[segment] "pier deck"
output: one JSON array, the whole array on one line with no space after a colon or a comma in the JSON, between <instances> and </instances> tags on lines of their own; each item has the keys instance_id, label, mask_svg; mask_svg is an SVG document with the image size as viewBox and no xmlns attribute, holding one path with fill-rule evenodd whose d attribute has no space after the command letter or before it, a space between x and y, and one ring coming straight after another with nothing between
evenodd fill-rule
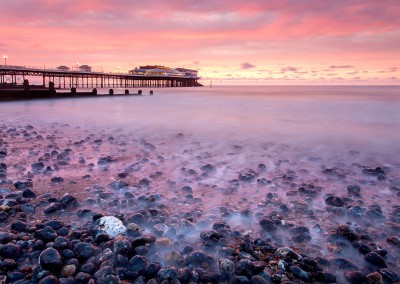
<instances>
[{"instance_id":1,"label":"pier deck","mask_svg":"<svg viewBox=\"0 0 400 284\"><path fill-rule=\"evenodd\" d=\"M147 87L191 87L202 86L198 82L199 78L180 76L148 75L141 75L122 73L90 72L80 71L66 71L54 69L40 69L21 66L10 66L0 65L0 88L11 88L17 86L23 86L25 80L34 77L40 77L42 82L42 87L46 88L50 86L50 82L53 82L55 88L124 88Z\"/></svg>"}]
</instances>

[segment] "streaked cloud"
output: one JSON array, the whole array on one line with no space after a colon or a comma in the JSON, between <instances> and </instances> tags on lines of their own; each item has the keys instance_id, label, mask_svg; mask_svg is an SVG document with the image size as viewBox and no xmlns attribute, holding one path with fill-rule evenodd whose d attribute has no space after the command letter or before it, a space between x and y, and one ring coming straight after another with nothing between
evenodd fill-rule
<instances>
[{"instance_id":1,"label":"streaked cloud","mask_svg":"<svg viewBox=\"0 0 400 284\"><path fill-rule=\"evenodd\" d=\"M283 68L282 67L281 72L295 72L299 69L297 67L293 67L290 66Z\"/></svg>"},{"instance_id":2,"label":"streaked cloud","mask_svg":"<svg viewBox=\"0 0 400 284\"><path fill-rule=\"evenodd\" d=\"M378 71L398 72L400 53L400 2L396 0L301 1L289 0L276 1L254 0L249 1L235 0L208 1L188 0L156 0L142 1L120 0L19 0L15 1L3 1L0 13L0 27L1 35L0 52L9 56L8 63L18 65L36 65L57 66L61 64L69 66L77 61L110 71L119 66L125 71L142 64L157 64L198 68L201 61L201 77L211 77L216 69L222 81L227 73L232 78L266 78L264 74L257 69L270 69L269 78L284 80L327 80L326 73L334 73L344 81L352 81L356 71L369 73L371 80L388 80Z\"/></svg>"},{"instance_id":3,"label":"streaked cloud","mask_svg":"<svg viewBox=\"0 0 400 284\"><path fill-rule=\"evenodd\" d=\"M246 62L244 62L243 64L242 62L241 69L251 69L256 67L256 66L250 63Z\"/></svg>"},{"instance_id":4,"label":"streaked cloud","mask_svg":"<svg viewBox=\"0 0 400 284\"><path fill-rule=\"evenodd\" d=\"M353 68L353 66L351 65L331 65L330 68L335 69L342 69L349 68Z\"/></svg>"}]
</instances>

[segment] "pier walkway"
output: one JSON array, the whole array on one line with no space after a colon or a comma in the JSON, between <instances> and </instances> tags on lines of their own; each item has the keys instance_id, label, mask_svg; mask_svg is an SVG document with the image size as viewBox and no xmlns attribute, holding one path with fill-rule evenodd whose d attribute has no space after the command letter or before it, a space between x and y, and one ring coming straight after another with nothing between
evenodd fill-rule
<instances>
[{"instance_id":1,"label":"pier walkway","mask_svg":"<svg viewBox=\"0 0 400 284\"><path fill-rule=\"evenodd\" d=\"M55 69L46 69L18 66L0 65L0 88L10 88L23 86L25 80L34 77L39 77L42 82L42 87L47 88L53 82L55 88L124 88L147 87L191 87L202 86L198 82L198 78L187 76L144 75L121 73L92 72L80 71L66 71Z\"/></svg>"}]
</instances>

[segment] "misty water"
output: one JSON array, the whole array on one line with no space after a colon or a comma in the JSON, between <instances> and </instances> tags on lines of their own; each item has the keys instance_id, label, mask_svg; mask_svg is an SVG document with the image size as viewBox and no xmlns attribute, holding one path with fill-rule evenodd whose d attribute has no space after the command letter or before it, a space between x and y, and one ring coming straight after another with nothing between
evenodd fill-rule
<instances>
[{"instance_id":1,"label":"misty water","mask_svg":"<svg viewBox=\"0 0 400 284\"><path fill-rule=\"evenodd\" d=\"M82 200L96 194L93 184L105 186L118 179L117 174L122 171L128 172L128 187L109 190L116 197L123 199L128 191L137 196L150 196L165 209L165 221L156 230L158 234L170 238L179 249L186 244L197 246L200 242L199 232L210 229L216 221L223 221L243 235L266 238L282 246L301 247L301 252L316 257L349 259L361 269L368 266L356 248L330 240L329 236L341 224L350 224L360 235L367 234L378 249L383 248L388 251L387 263L390 269L399 271L399 249L388 244L385 240L392 235L399 236L400 220L399 212L400 186L400 88L363 86L351 87L327 86L248 86L227 87L217 86L212 88L154 88L154 96L147 95L150 89L143 89L144 96L123 96L96 98L50 99L0 103L0 124L5 129L9 127L23 128L30 125L46 139L42 142L33 140L19 150L19 166L9 171L13 174L27 174L20 169L24 163L26 168L51 147L51 142L56 138L60 147L72 148L71 167L60 171L62 177L79 180L88 173L94 177L70 186L82 195ZM108 201L99 200L97 204L91 204L91 208L106 214L130 213L147 207L142 204L127 206L109 206ZM266 216L281 222L277 232L267 232L260 227L259 220ZM116 160L106 171L96 164L100 156L113 156ZM340 197L345 203L341 206L328 206L325 200L331 196ZM309 233L306 238L296 236L289 228L308 227ZM151 187L134 187L141 178L149 178ZM362 191L356 194L348 193L348 185L359 185ZM78 160L83 157L95 166L80 165ZM383 170L384 174L365 171L378 168ZM153 232L154 228L149 225L141 229ZM44 183L43 179L35 177L38 183ZM339 278L344 276L331 268ZM181 190L185 186L190 186L192 190ZM115 93L123 93L122 89L116 89ZM105 94L109 90L98 90Z\"/></svg>"}]
</instances>

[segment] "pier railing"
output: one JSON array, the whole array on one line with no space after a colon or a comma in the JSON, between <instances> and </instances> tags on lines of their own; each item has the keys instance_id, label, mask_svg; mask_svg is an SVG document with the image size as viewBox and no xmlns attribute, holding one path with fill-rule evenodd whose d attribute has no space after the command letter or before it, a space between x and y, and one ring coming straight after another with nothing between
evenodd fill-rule
<instances>
[{"instance_id":1,"label":"pier railing","mask_svg":"<svg viewBox=\"0 0 400 284\"><path fill-rule=\"evenodd\" d=\"M100 88L119 87L123 88L146 87L191 87L202 86L198 82L199 77L183 76L179 76L170 74L166 75L150 74L133 74L117 72L116 73L96 71L70 70L63 70L48 68L22 66L4 65L0 65L0 88L7 88L17 86L22 86L25 80L31 78L40 78L43 87L48 87L51 81L56 88Z\"/></svg>"}]
</instances>

